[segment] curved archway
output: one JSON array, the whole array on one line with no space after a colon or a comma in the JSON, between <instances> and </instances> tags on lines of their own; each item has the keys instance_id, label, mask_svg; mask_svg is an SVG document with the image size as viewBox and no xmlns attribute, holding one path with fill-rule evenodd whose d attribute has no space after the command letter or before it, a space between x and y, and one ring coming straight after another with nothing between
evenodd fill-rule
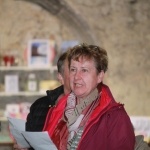
<instances>
[{"instance_id":1,"label":"curved archway","mask_svg":"<svg viewBox=\"0 0 150 150\"><path fill-rule=\"evenodd\" d=\"M82 16L77 15L67 4L64 0L31 0L22 0L24 1L31 2L40 6L44 9L48 11L50 13L57 16L55 17L57 17L68 26L73 33L77 36L79 41L81 42L92 43L96 43L96 39L95 37L92 33L88 25L81 17Z\"/></svg>"}]
</instances>

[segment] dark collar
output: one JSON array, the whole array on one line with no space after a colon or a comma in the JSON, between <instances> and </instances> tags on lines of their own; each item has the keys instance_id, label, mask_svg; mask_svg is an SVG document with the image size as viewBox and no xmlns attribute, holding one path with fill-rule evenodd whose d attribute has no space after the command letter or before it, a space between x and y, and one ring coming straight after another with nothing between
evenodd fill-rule
<instances>
[{"instance_id":1,"label":"dark collar","mask_svg":"<svg viewBox=\"0 0 150 150\"><path fill-rule=\"evenodd\" d=\"M55 106L55 102L59 96L63 93L64 93L64 89L63 86L60 86L55 89L53 90L48 90L46 91L48 98L50 107L51 107Z\"/></svg>"}]
</instances>

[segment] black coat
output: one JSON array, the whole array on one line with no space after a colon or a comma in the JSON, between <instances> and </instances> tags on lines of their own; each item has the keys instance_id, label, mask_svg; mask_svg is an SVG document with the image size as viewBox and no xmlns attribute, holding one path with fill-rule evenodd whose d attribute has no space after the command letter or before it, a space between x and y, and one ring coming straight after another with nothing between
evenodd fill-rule
<instances>
[{"instance_id":1,"label":"black coat","mask_svg":"<svg viewBox=\"0 0 150 150\"><path fill-rule=\"evenodd\" d=\"M28 114L27 118L26 127L26 131L42 131L44 126L45 120L50 106L54 106L55 104L55 102L59 96L63 93L64 93L63 88L63 86L61 86L53 90L50 90L46 91L47 95L47 96L42 97L38 99L31 105L29 114ZM32 148L29 150L33 150Z\"/></svg>"}]
</instances>

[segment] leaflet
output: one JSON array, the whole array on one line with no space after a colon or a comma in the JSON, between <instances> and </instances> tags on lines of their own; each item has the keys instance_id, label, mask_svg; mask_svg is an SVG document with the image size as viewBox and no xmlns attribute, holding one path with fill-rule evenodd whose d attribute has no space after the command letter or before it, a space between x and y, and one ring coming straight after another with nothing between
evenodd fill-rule
<instances>
[{"instance_id":1,"label":"leaflet","mask_svg":"<svg viewBox=\"0 0 150 150\"><path fill-rule=\"evenodd\" d=\"M31 146L32 147L36 150L57 150L56 146L55 145L50 138L47 131L43 132L31 132L23 131L22 133L25 138L27 139Z\"/></svg>"},{"instance_id":2,"label":"leaflet","mask_svg":"<svg viewBox=\"0 0 150 150\"><path fill-rule=\"evenodd\" d=\"M21 132L24 131L25 131L25 120L14 118L7 117L9 122L9 126L10 132L14 138L16 140L17 144L23 148L29 148L31 147L24 137L23 136Z\"/></svg>"},{"instance_id":3,"label":"leaflet","mask_svg":"<svg viewBox=\"0 0 150 150\"><path fill-rule=\"evenodd\" d=\"M10 130L10 132L15 139L18 145L19 145L23 148L28 148L32 147L36 150L57 150L56 146L55 145L50 138L48 134L48 132L44 131L46 132L31 132L25 131L25 120L14 118L7 117L9 122Z\"/></svg>"}]
</instances>

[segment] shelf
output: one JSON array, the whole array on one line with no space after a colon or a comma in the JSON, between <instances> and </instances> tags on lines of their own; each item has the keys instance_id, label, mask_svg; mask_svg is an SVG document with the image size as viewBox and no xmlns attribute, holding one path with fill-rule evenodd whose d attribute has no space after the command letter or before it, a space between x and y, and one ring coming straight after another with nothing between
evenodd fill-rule
<instances>
[{"instance_id":1,"label":"shelf","mask_svg":"<svg viewBox=\"0 0 150 150\"><path fill-rule=\"evenodd\" d=\"M42 67L34 67L20 66L10 66L12 67L4 66L0 66L0 70L3 71L7 71L20 70L26 71L37 70L37 71L40 70L45 70L52 71L52 72L57 70L57 66Z\"/></svg>"},{"instance_id":2,"label":"shelf","mask_svg":"<svg viewBox=\"0 0 150 150\"><path fill-rule=\"evenodd\" d=\"M3 116L4 117L0 117L0 121L4 121L4 122L9 120L7 118Z\"/></svg>"},{"instance_id":3,"label":"shelf","mask_svg":"<svg viewBox=\"0 0 150 150\"><path fill-rule=\"evenodd\" d=\"M21 71L43 71L41 70L45 71L49 71L50 73L54 73L54 71L57 71L57 66L41 67L42 66L36 67L20 66L0 66L0 70L1 72L4 71L18 71L16 70ZM35 92L21 91L19 92L12 93L4 92L0 92L0 97L5 97L10 96L8 97L15 96L42 96L46 95L46 92L41 92L39 91Z\"/></svg>"},{"instance_id":4,"label":"shelf","mask_svg":"<svg viewBox=\"0 0 150 150\"><path fill-rule=\"evenodd\" d=\"M46 92L41 92L37 91L39 92L22 92L12 93L0 92L0 97L5 96L42 96L46 95Z\"/></svg>"}]
</instances>

